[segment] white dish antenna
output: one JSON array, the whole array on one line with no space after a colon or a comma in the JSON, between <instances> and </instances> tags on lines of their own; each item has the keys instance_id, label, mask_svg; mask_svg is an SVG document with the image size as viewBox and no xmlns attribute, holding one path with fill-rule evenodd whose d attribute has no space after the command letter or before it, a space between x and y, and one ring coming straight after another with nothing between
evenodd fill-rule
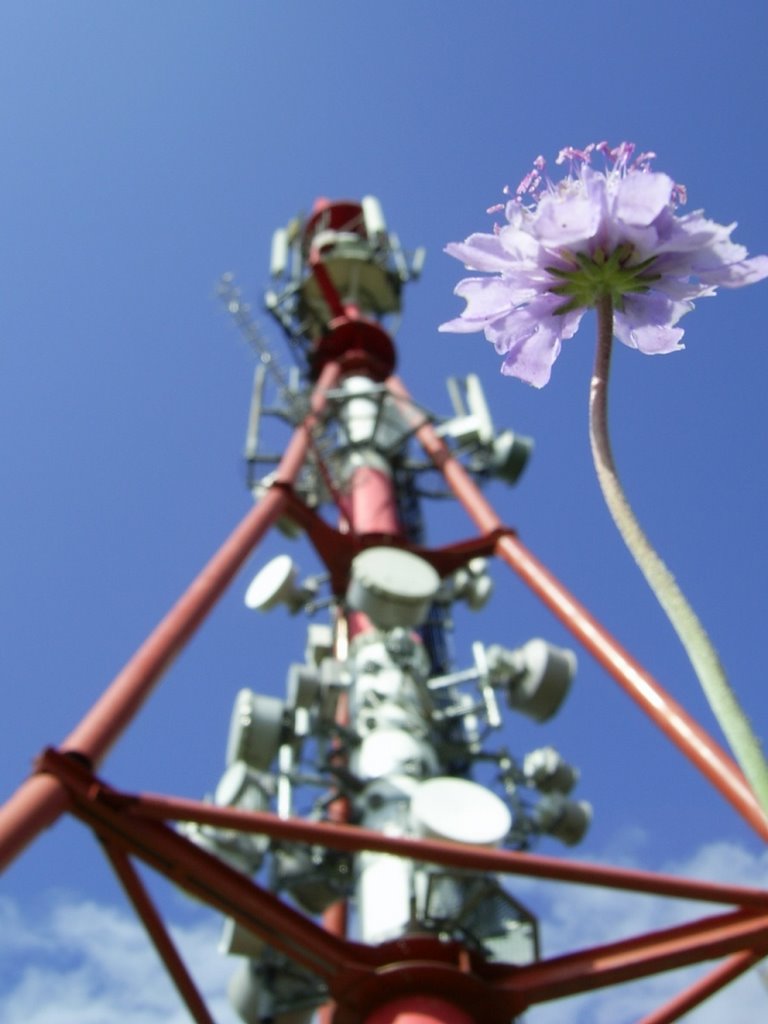
<instances>
[{"instance_id":1,"label":"white dish antenna","mask_svg":"<svg viewBox=\"0 0 768 1024\"><path fill-rule=\"evenodd\" d=\"M281 699L254 693L248 689L241 689L236 698L231 719L227 746L226 759L228 767L240 761L260 772L267 770L277 753L283 736L285 705Z\"/></svg>"},{"instance_id":2,"label":"white dish antenna","mask_svg":"<svg viewBox=\"0 0 768 1024\"><path fill-rule=\"evenodd\" d=\"M440 586L440 579L436 570L424 559L408 551L396 548L382 546L368 548L356 556L352 562L350 583L347 592L347 601L353 609L364 613L380 628L412 627L421 624L426 618L430 605Z\"/></svg>"},{"instance_id":3,"label":"white dish antenna","mask_svg":"<svg viewBox=\"0 0 768 1024\"><path fill-rule=\"evenodd\" d=\"M308 591L297 583L298 569L289 555L279 555L273 559L259 571L248 587L244 599L245 605L252 610L267 611L282 603L287 605L292 612L299 611L311 596Z\"/></svg>"},{"instance_id":4,"label":"white dish antenna","mask_svg":"<svg viewBox=\"0 0 768 1024\"><path fill-rule=\"evenodd\" d=\"M510 831L512 821L511 812L499 796L477 783L457 777L438 777L421 782L414 793L411 804L411 815L413 824L420 835L426 838L433 838L486 846L498 846Z\"/></svg>"}]
</instances>

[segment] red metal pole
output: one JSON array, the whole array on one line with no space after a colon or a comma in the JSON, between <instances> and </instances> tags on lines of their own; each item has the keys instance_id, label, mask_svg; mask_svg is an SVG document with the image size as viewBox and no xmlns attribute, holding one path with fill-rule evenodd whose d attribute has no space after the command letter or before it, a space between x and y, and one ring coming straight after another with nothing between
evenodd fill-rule
<instances>
[{"instance_id":1,"label":"red metal pole","mask_svg":"<svg viewBox=\"0 0 768 1024\"><path fill-rule=\"evenodd\" d=\"M122 851L105 841L103 847L125 891L145 926L148 934L196 1024L215 1024L203 1000L143 884L132 864Z\"/></svg>"},{"instance_id":2,"label":"red metal pole","mask_svg":"<svg viewBox=\"0 0 768 1024\"><path fill-rule=\"evenodd\" d=\"M391 478L386 472L369 466L361 466L355 470L350 481L346 506L349 510L349 519L356 534L375 533L387 534L395 536L402 532L397 518L396 503Z\"/></svg>"},{"instance_id":3,"label":"red metal pole","mask_svg":"<svg viewBox=\"0 0 768 1024\"><path fill-rule=\"evenodd\" d=\"M346 492L341 510L345 517L348 528L356 535L371 533L395 536L401 532L397 514L397 505L391 474L376 465L364 462L354 468L346 482ZM345 621L344 652L336 651L346 658L349 639L373 629L372 624L365 614L348 610ZM332 310L341 303L321 261L313 252L310 261L317 280ZM333 934L345 935L347 927L347 903L339 903L329 909L323 917L324 926ZM333 824L343 826L348 817L348 800L336 802L330 809L330 819ZM319 1010L319 1024L332 1024L335 1014L335 1004L331 1001ZM349 699L345 694L337 713L337 722L349 726ZM454 1024L464 1024L457 1020ZM409 1024L404 1018L403 1024Z\"/></svg>"},{"instance_id":4,"label":"red metal pole","mask_svg":"<svg viewBox=\"0 0 768 1024\"><path fill-rule=\"evenodd\" d=\"M352 528L356 534L375 533L388 534L394 536L400 532L396 514L396 508L391 479L387 474L372 467L362 466L355 470L350 480L346 505L349 511L348 516ZM348 629L350 639L373 628L368 616L360 612L349 611L347 615Z\"/></svg>"},{"instance_id":5,"label":"red metal pole","mask_svg":"<svg viewBox=\"0 0 768 1024\"><path fill-rule=\"evenodd\" d=\"M768 918L752 916L743 912L736 912L666 929L630 940L607 944L509 970L507 979L498 980L496 986L500 998L505 992L519 1011L532 1005L646 977L662 972L745 951L765 953L768 948Z\"/></svg>"},{"instance_id":6,"label":"red metal pole","mask_svg":"<svg viewBox=\"0 0 768 1024\"><path fill-rule=\"evenodd\" d=\"M84 822L104 841L141 860L191 895L236 921L269 944L328 981L342 972L372 961L374 957L367 947L329 935L315 922L214 855L199 847L164 823L132 816L110 798L113 791L93 775L89 769L66 755L53 751L46 754L47 761L72 796L71 813Z\"/></svg>"},{"instance_id":7,"label":"red metal pole","mask_svg":"<svg viewBox=\"0 0 768 1024\"><path fill-rule=\"evenodd\" d=\"M186 890L213 905L325 979L336 998L362 993L377 968L384 967L375 948L345 941L326 932L216 858L191 844L166 826L131 813L132 802L102 783L86 768L59 752L48 752L43 766L57 774L73 796L73 813L91 826L104 840L146 861ZM497 1005L515 1013L530 1005L746 950L756 954L768 950L768 915L746 906L765 906L766 893L676 880L675 894L743 903L741 910L520 967L497 968L490 979ZM400 968L411 972L409 988L425 995L424 980L436 983L423 954L409 965L407 956ZM431 847L449 848L455 857L465 852L460 844L422 842L428 856ZM429 1024L465 1024L462 1016L433 1017ZM322 831L364 832L359 841L372 833L347 826L325 826ZM483 853L468 848L467 862ZM399 841L393 850L400 853L400 845L421 845ZM648 891L644 876L638 891ZM458 980L451 974L442 984ZM515 854L505 854L508 861L515 861ZM414 1010L407 1002L400 1009ZM238 812L245 817L256 812Z\"/></svg>"},{"instance_id":8,"label":"red metal pole","mask_svg":"<svg viewBox=\"0 0 768 1024\"><path fill-rule=\"evenodd\" d=\"M378 1007L365 1018L364 1024L478 1024L475 1019L453 1004L442 999L430 996L411 995L390 1001Z\"/></svg>"},{"instance_id":9,"label":"red metal pole","mask_svg":"<svg viewBox=\"0 0 768 1024\"><path fill-rule=\"evenodd\" d=\"M184 820L251 833L263 834L286 841L320 845L349 852L373 851L466 870L485 871L602 887L661 896L768 909L768 892L762 889L689 879L647 871L598 865L550 856L488 848L448 841L390 836L368 828L299 819L283 819L272 813L231 809L188 799L151 794L129 795L110 790L105 799L122 813L125 821L131 817L159 820Z\"/></svg>"},{"instance_id":10,"label":"red metal pole","mask_svg":"<svg viewBox=\"0 0 768 1024\"><path fill-rule=\"evenodd\" d=\"M97 764L131 721L168 666L178 654L222 594L255 546L281 514L287 502L286 490L278 487L271 490L249 513L79 724L64 741L60 749L77 752ZM37 776L25 781L0 811L0 871L40 832L53 823L66 807L66 795L54 778ZM276 482L291 484L304 462L311 440L311 432L325 405L325 392L334 386L340 374L339 364L331 361L325 367L314 389L309 416L295 432L277 471Z\"/></svg>"},{"instance_id":11,"label":"red metal pole","mask_svg":"<svg viewBox=\"0 0 768 1024\"><path fill-rule=\"evenodd\" d=\"M748 950L734 954L703 978L658 1009L641 1019L637 1024L672 1024L712 995L758 963L765 956L765 951L756 953Z\"/></svg>"},{"instance_id":12,"label":"red metal pole","mask_svg":"<svg viewBox=\"0 0 768 1024\"><path fill-rule=\"evenodd\" d=\"M399 529L396 512L396 505L391 479L387 473L371 466L361 465L354 470L347 484L346 493L342 501L342 529L345 525L356 534L372 532L396 534ZM340 900L323 914L323 925L330 934L343 937L347 931L347 903ZM344 625L345 641L371 628L368 617L360 613L349 612ZM329 290L323 283L330 284L330 291L338 304L338 297L329 280L321 259L310 259L317 279L329 304ZM328 812L329 821L334 824L344 824L348 817L348 800L340 799L330 805ZM332 1024L336 1006L330 1002L318 1010L319 1024ZM341 726L349 725L348 702L346 693L340 702L336 720Z\"/></svg>"},{"instance_id":13,"label":"red metal pole","mask_svg":"<svg viewBox=\"0 0 768 1024\"><path fill-rule=\"evenodd\" d=\"M525 582L679 749L688 757L763 839L768 840L768 821L736 764L660 685L608 632L526 548L518 538L506 534L497 541L496 551ZM483 532L491 533L505 526L472 479L421 414L417 414L405 386L396 378L389 378L388 387L393 395L401 399L401 408L414 424L416 436L474 522Z\"/></svg>"},{"instance_id":14,"label":"red metal pole","mask_svg":"<svg viewBox=\"0 0 768 1024\"><path fill-rule=\"evenodd\" d=\"M345 316L347 311L337 291L323 262L322 255L313 244L309 256L309 264L322 295L329 308L332 320Z\"/></svg>"}]
</instances>

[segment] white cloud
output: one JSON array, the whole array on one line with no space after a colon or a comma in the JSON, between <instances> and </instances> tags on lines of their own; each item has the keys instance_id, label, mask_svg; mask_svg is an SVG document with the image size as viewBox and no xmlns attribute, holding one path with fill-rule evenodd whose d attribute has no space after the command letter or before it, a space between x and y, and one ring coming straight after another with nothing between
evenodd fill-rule
<instances>
[{"instance_id":1,"label":"white cloud","mask_svg":"<svg viewBox=\"0 0 768 1024\"><path fill-rule=\"evenodd\" d=\"M0 1019L10 1024L101 1024L118 1019L123 1024L189 1024L189 1015L168 978L141 924L127 909L59 896L50 899L44 912L28 918L7 898L0 902ZM219 955L216 948L220 930L217 921L208 919L193 924L173 927L172 934L206 999L217 1022L224 1024L237 1020L226 999L226 984L234 964Z\"/></svg>"},{"instance_id":2,"label":"white cloud","mask_svg":"<svg viewBox=\"0 0 768 1024\"><path fill-rule=\"evenodd\" d=\"M105 1024L108 1020L126 1024L189 1024L189 1017L141 926L126 907L107 906L74 897L50 893L42 911L22 911L14 901L0 897L0 1019L5 1024ZM544 949L547 955L662 927L698 914L702 906L583 887L546 885L538 890ZM526 1024L631 1024L681 991L702 969L698 968L666 974L581 997L539 1006L525 1015ZM228 1005L226 985L238 962L217 953L220 930L219 918L203 916L192 923L176 924L171 930L218 1024L234 1024L238 1020ZM674 874L768 888L768 853L756 854L729 842L705 845L686 861L667 864L661 870ZM754 970L687 1016L685 1024L753 1024L768 1017L768 991ZM512 888L525 899L534 892L524 883Z\"/></svg>"}]
</instances>

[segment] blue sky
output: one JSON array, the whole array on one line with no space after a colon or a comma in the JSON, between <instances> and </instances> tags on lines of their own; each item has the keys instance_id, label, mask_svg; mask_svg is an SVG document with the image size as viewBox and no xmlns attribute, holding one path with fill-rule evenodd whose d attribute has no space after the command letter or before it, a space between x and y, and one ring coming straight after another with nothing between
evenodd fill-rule
<instances>
[{"instance_id":1,"label":"blue sky","mask_svg":"<svg viewBox=\"0 0 768 1024\"><path fill-rule=\"evenodd\" d=\"M24 778L33 755L68 732L249 507L241 458L253 359L214 297L219 274L231 270L256 307L266 284L270 234L319 196L377 195L404 244L429 249L423 279L406 293L398 369L418 401L447 415L446 376L479 373L497 425L535 437L536 452L518 487L489 490L500 513L526 543L707 728L718 734L684 656L614 532L592 476L585 407L593 348L591 317L565 349L543 392L500 376L497 357L481 335L438 335L436 326L462 308L452 292L462 270L441 248L491 224L484 211L521 178L536 155L591 141L630 139L659 154L656 166L688 186L689 207L740 225L733 236L755 253L768 251L765 41L768 13L761 2L565 3L435 0L381 4L268 2L66 3L7 0L0 13L0 224L0 442L5 481L0 588L4 713L0 719L0 786L4 797ZM766 609L765 457L766 284L704 300L685 320L685 352L651 359L617 346L610 401L617 461L639 516L708 627L755 726L764 737L767 712L761 645ZM579 854L651 868L702 867L751 882L767 870L761 842L584 654L572 695L556 720L543 728L510 719L507 742L518 752L551 742L582 770L579 795L595 804L595 823ZM263 620L244 609L241 596L253 572L288 544L280 534L269 538L107 761L102 773L118 786L198 796L220 775L232 698L242 685L282 693L287 663L302 657L306 622L278 611ZM2 906L28 936L0 984L12 1020L47 1022L55 980L75 991L110 991L105 977L75 982L73 963L93 967L86 952L44 957L39 944L61 907L97 909L77 919L128 928L119 892L90 837L66 820L37 842L1 881ZM454 640L458 668L470 663L473 639L516 645L535 635L566 645L568 636L500 565L494 599L482 615L459 615ZM474 533L461 512L427 509L430 541L441 544ZM174 896L163 896L180 928L199 929L197 910ZM745 980L732 1021L767 997L755 977ZM633 1020L619 993L601 998L605 1024ZM306 572L316 563L301 544L289 550ZM147 1007L123 1018L134 1024L155 1024ZM564 926L552 907L552 946Z\"/></svg>"}]
</instances>

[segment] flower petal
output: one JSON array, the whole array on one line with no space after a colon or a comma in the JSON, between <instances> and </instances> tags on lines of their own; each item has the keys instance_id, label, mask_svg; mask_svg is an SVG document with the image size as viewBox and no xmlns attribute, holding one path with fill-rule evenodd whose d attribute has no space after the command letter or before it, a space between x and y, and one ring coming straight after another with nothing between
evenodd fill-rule
<instances>
[{"instance_id":1,"label":"flower petal","mask_svg":"<svg viewBox=\"0 0 768 1024\"><path fill-rule=\"evenodd\" d=\"M500 229L498 238L507 256L507 266L515 261L522 262L533 262L542 258L542 246L533 236L513 225L508 225Z\"/></svg>"},{"instance_id":2,"label":"flower petal","mask_svg":"<svg viewBox=\"0 0 768 1024\"><path fill-rule=\"evenodd\" d=\"M647 324L631 329L629 347L635 348L645 354L666 354L684 349L685 346L679 343L684 334L684 330L680 328L658 325Z\"/></svg>"},{"instance_id":3,"label":"flower petal","mask_svg":"<svg viewBox=\"0 0 768 1024\"><path fill-rule=\"evenodd\" d=\"M462 261L468 269L491 272L502 271L510 267L509 257L497 236L483 233L476 233L471 235L462 243L450 243L446 246L444 251L450 255Z\"/></svg>"},{"instance_id":4,"label":"flower petal","mask_svg":"<svg viewBox=\"0 0 768 1024\"><path fill-rule=\"evenodd\" d=\"M474 321L465 319L461 316L443 323L438 326L438 331L444 333L470 333L482 330L486 325L481 321Z\"/></svg>"},{"instance_id":5,"label":"flower petal","mask_svg":"<svg viewBox=\"0 0 768 1024\"><path fill-rule=\"evenodd\" d=\"M643 227L649 226L670 202L674 183L670 177L661 173L636 171L630 173L620 181L616 194L614 210L615 216L628 225Z\"/></svg>"},{"instance_id":6,"label":"flower petal","mask_svg":"<svg viewBox=\"0 0 768 1024\"><path fill-rule=\"evenodd\" d=\"M517 377L536 387L542 387L549 379L552 365L559 354L562 340L574 336L584 312L580 309L564 315L555 314L554 310L560 303L560 298L546 293L528 305L517 308L504 317L489 324L485 330L486 338L493 343L497 352L506 355L501 368L503 374Z\"/></svg>"},{"instance_id":7,"label":"flower petal","mask_svg":"<svg viewBox=\"0 0 768 1024\"><path fill-rule=\"evenodd\" d=\"M501 370L502 374L516 377L535 387L540 388L547 384L550 378L552 367L560 351L561 343L557 332L551 329L550 325L543 323L527 338L510 349L502 364Z\"/></svg>"},{"instance_id":8,"label":"flower petal","mask_svg":"<svg viewBox=\"0 0 768 1024\"><path fill-rule=\"evenodd\" d=\"M512 309L518 300L515 290L500 277L488 277L484 278L467 278L460 281L453 292L465 299L467 304L460 316L440 325L438 329L443 332L456 332L465 333L483 329L489 322L503 316Z\"/></svg>"},{"instance_id":9,"label":"flower petal","mask_svg":"<svg viewBox=\"0 0 768 1024\"><path fill-rule=\"evenodd\" d=\"M716 244L728 243L736 224L721 225L705 217L702 209L682 217L678 217L664 211L657 220L656 227L659 233L658 252L673 251L700 251Z\"/></svg>"},{"instance_id":10,"label":"flower petal","mask_svg":"<svg viewBox=\"0 0 768 1024\"><path fill-rule=\"evenodd\" d=\"M532 228L534 236L544 245L550 247L569 246L576 242L585 241L594 237L600 225L601 213L600 206L590 198L579 194L563 197L557 195L547 194L539 202L538 213Z\"/></svg>"},{"instance_id":11,"label":"flower petal","mask_svg":"<svg viewBox=\"0 0 768 1024\"><path fill-rule=\"evenodd\" d=\"M467 305L462 315L465 319L476 320L485 320L503 315L515 305L515 297L508 283L499 277L488 277L484 278L465 278L454 288L454 293L466 300Z\"/></svg>"},{"instance_id":12,"label":"flower petal","mask_svg":"<svg viewBox=\"0 0 768 1024\"><path fill-rule=\"evenodd\" d=\"M674 300L689 301L700 298L714 296L717 292L717 288L713 285L709 285L699 282L695 282L683 277L678 277L662 274L653 284L653 289Z\"/></svg>"},{"instance_id":13,"label":"flower petal","mask_svg":"<svg viewBox=\"0 0 768 1024\"><path fill-rule=\"evenodd\" d=\"M563 300L549 293L537 296L533 300L517 305L510 311L488 323L485 336L495 345L498 352L504 354L512 344L532 333L543 320L551 318L554 310Z\"/></svg>"},{"instance_id":14,"label":"flower petal","mask_svg":"<svg viewBox=\"0 0 768 1024\"><path fill-rule=\"evenodd\" d=\"M732 288L741 287L765 279L768 275L768 256L760 255L708 271L699 271L698 275L701 281L708 284Z\"/></svg>"},{"instance_id":15,"label":"flower petal","mask_svg":"<svg viewBox=\"0 0 768 1024\"><path fill-rule=\"evenodd\" d=\"M617 311L614 319L615 335L625 344L646 354L662 354L678 350L684 347L679 343L685 331L674 326L684 314L693 309L692 303L683 301L675 301L660 293L653 291L643 295L632 295L625 298L623 310Z\"/></svg>"}]
</instances>

